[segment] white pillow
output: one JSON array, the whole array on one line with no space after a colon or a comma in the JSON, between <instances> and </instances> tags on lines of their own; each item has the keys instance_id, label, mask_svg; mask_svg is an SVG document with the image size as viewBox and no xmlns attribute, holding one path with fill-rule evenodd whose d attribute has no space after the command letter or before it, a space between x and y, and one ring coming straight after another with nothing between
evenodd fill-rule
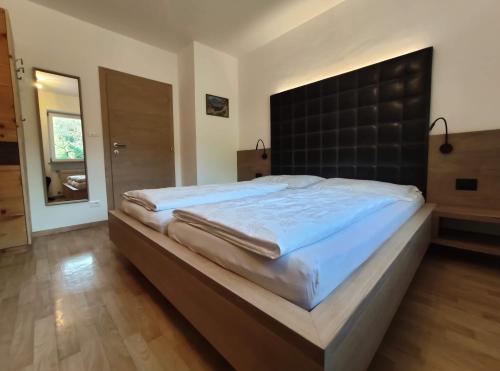
<instances>
[{"instance_id":1,"label":"white pillow","mask_svg":"<svg viewBox=\"0 0 500 371\"><path fill-rule=\"evenodd\" d=\"M421 192L417 187L410 185L400 185L391 183L368 180L363 180L339 178L332 178L330 179L326 179L312 186L311 189L323 190L324 189L337 189L348 190L381 195L393 196L401 200L412 201L421 196Z\"/></svg>"},{"instance_id":2,"label":"white pillow","mask_svg":"<svg viewBox=\"0 0 500 371\"><path fill-rule=\"evenodd\" d=\"M308 187L312 185L325 180L325 178L320 177L316 176L306 175L271 175L257 178L252 180L253 182L271 184L279 183L283 183L288 184L288 188L292 189L303 188Z\"/></svg>"}]
</instances>

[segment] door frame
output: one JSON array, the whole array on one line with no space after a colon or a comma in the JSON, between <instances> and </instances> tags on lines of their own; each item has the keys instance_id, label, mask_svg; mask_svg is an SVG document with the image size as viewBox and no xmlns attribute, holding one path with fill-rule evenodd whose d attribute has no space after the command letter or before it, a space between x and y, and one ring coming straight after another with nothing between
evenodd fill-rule
<instances>
[{"instance_id":1,"label":"door frame","mask_svg":"<svg viewBox=\"0 0 500 371\"><path fill-rule=\"evenodd\" d=\"M121 71L100 66L98 67L99 73L100 99L101 99L101 113L103 137L105 171L106 191L108 210L112 210L115 209L114 199L113 179L111 149L112 149L110 131L108 105L107 82L107 75L109 72L114 73L119 73L130 76L142 78L146 80L155 81L141 76L131 74ZM173 175L175 184L176 167L175 160L175 154L174 157L174 171ZM172 126L173 141L175 147L175 127ZM172 84L160 81L156 81L170 86L173 92ZM173 99L172 101L172 111L173 109ZM174 124L172 116L172 125Z\"/></svg>"},{"instance_id":2,"label":"door frame","mask_svg":"<svg viewBox=\"0 0 500 371\"><path fill-rule=\"evenodd\" d=\"M114 71L99 65L99 79L100 91L101 109L102 127L103 137L104 157L105 169L106 191L107 202L108 210L114 210L114 196L112 177L112 167L110 151L111 150L109 120L107 86L107 80L106 76L109 71Z\"/></svg>"}]
</instances>

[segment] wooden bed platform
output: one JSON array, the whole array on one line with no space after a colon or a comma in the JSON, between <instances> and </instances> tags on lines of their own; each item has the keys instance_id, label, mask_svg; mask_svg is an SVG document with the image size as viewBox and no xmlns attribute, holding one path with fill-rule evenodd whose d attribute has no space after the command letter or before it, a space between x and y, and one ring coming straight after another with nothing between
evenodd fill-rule
<instances>
[{"instance_id":1,"label":"wooden bed platform","mask_svg":"<svg viewBox=\"0 0 500 371\"><path fill-rule=\"evenodd\" d=\"M219 266L119 211L109 211L110 238L118 248L237 370L365 370L369 365L428 247L431 234L431 215L435 205L426 204L405 224L363 265L321 303L312 310L308 311Z\"/></svg>"},{"instance_id":2,"label":"wooden bed platform","mask_svg":"<svg viewBox=\"0 0 500 371\"><path fill-rule=\"evenodd\" d=\"M64 194L66 200L83 200L88 199L88 193L87 188L83 189L79 189L67 183L63 183L63 196Z\"/></svg>"}]
</instances>

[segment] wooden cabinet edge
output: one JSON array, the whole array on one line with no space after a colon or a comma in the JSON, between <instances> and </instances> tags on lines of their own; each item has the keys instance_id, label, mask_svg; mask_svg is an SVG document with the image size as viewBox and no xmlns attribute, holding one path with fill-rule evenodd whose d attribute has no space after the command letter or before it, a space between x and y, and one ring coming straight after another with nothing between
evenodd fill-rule
<instances>
[{"instance_id":1,"label":"wooden cabinet edge","mask_svg":"<svg viewBox=\"0 0 500 371\"><path fill-rule=\"evenodd\" d=\"M29 211L30 207L26 166L24 134L22 123L21 107L16 69L16 61L13 38L10 23L8 11L5 9L0 8L1 22L6 35L10 64L11 86L14 103L14 119L17 131L17 140L19 148L21 175L21 184L23 197L24 213L24 219L26 235L26 243L31 245L31 220Z\"/></svg>"}]
</instances>

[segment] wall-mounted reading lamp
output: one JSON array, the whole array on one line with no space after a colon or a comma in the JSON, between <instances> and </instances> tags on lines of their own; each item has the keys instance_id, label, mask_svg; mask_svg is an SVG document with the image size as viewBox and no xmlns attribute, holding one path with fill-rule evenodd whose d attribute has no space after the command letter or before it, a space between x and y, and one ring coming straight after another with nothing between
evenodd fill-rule
<instances>
[{"instance_id":1,"label":"wall-mounted reading lamp","mask_svg":"<svg viewBox=\"0 0 500 371\"><path fill-rule=\"evenodd\" d=\"M440 117L435 120L432 123L429 128L429 132L431 131L439 120L443 120L445 127L445 141L439 148L441 153L445 154L449 154L453 151L453 147L448 141L448 128L446 119L444 117Z\"/></svg>"},{"instance_id":2,"label":"wall-mounted reading lamp","mask_svg":"<svg viewBox=\"0 0 500 371\"><path fill-rule=\"evenodd\" d=\"M258 150L259 143L261 142L263 147L264 153L263 151L262 158L262 159L266 160L268 157L266 150L265 144L264 143L262 139L258 139L257 143L256 144L256 148L254 149Z\"/></svg>"}]
</instances>

